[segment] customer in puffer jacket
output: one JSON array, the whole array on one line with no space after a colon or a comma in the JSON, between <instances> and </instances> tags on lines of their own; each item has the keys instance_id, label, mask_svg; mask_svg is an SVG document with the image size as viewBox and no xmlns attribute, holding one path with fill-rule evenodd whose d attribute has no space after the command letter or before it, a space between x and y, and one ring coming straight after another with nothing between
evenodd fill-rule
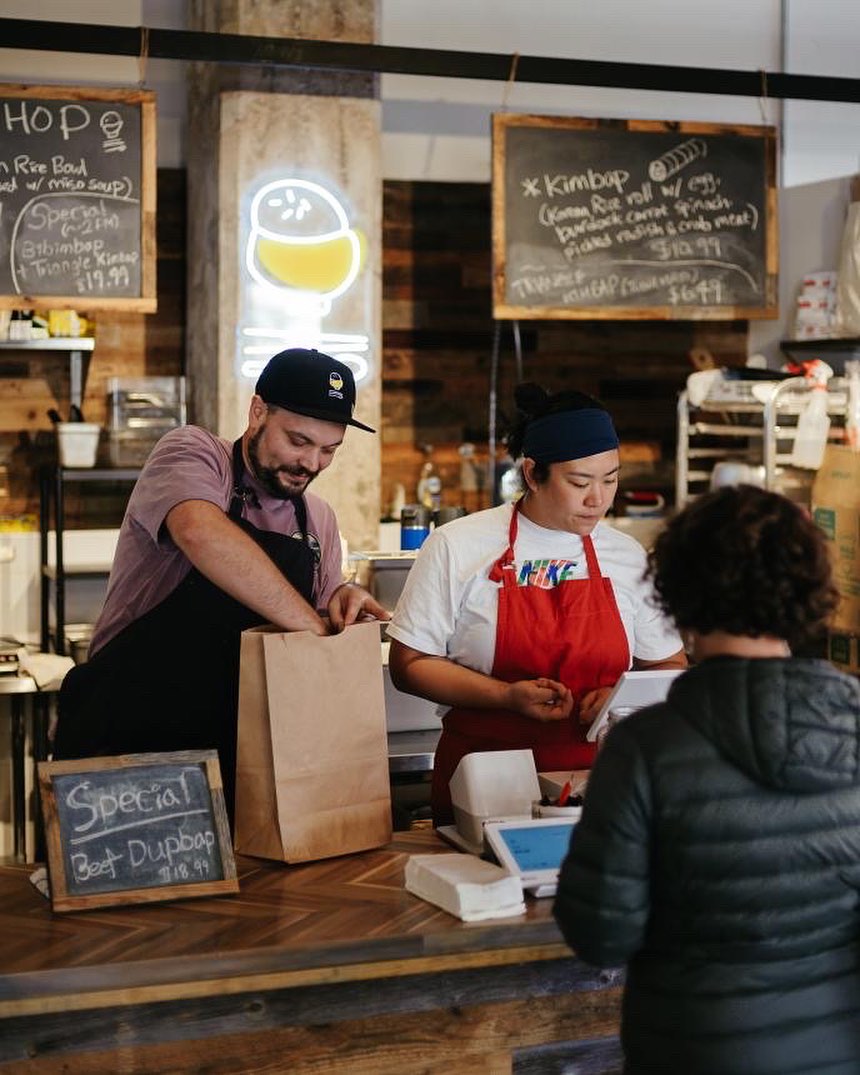
<instances>
[{"instance_id":1,"label":"customer in puffer jacket","mask_svg":"<svg viewBox=\"0 0 860 1075\"><path fill-rule=\"evenodd\" d=\"M793 657L790 651L823 631L836 602L823 536L801 509L777 494L742 485L703 496L678 515L659 537L648 564L659 602L688 638L695 666L675 680L664 703L641 710L611 728L590 777L584 809L560 877L554 914L567 941L584 961L603 966L628 965L621 1026L627 1073L704 1075L857 1075L860 1071L860 686L825 660Z\"/></svg>"}]
</instances>

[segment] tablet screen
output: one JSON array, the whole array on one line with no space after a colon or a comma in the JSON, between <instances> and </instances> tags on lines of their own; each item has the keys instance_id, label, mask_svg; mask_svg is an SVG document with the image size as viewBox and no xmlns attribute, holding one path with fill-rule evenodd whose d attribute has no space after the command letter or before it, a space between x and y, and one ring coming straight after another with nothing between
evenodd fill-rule
<instances>
[{"instance_id":1,"label":"tablet screen","mask_svg":"<svg viewBox=\"0 0 860 1075\"><path fill-rule=\"evenodd\" d=\"M573 828L569 822L549 825L513 827L506 827L498 830L498 835L504 842L520 872L527 873L542 870L558 870L567 852Z\"/></svg>"}]
</instances>

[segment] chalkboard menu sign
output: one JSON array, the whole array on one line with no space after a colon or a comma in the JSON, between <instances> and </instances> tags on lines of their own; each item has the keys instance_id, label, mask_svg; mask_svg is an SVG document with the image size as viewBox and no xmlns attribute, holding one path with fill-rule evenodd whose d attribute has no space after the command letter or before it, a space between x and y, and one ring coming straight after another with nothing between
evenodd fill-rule
<instances>
[{"instance_id":1,"label":"chalkboard menu sign","mask_svg":"<svg viewBox=\"0 0 860 1075\"><path fill-rule=\"evenodd\" d=\"M238 885L216 751L132 755L40 763L38 769L48 855L48 868L53 910L74 911L115 904L148 902L238 892Z\"/></svg>"},{"instance_id":2,"label":"chalkboard menu sign","mask_svg":"<svg viewBox=\"0 0 860 1075\"><path fill-rule=\"evenodd\" d=\"M152 313L155 309L155 96L150 92L82 88L0 85L0 308L125 309Z\"/></svg>"},{"instance_id":3,"label":"chalkboard menu sign","mask_svg":"<svg viewBox=\"0 0 860 1075\"><path fill-rule=\"evenodd\" d=\"M497 318L712 319L777 317L776 137L774 128L685 123L622 121L501 114L493 116L493 225L494 313Z\"/></svg>"}]
</instances>

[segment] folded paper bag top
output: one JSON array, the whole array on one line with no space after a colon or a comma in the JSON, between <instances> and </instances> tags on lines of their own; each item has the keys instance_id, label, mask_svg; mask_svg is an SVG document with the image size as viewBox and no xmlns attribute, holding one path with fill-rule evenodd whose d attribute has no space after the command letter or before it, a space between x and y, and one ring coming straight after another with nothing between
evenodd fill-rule
<instances>
[{"instance_id":1,"label":"folded paper bag top","mask_svg":"<svg viewBox=\"0 0 860 1075\"><path fill-rule=\"evenodd\" d=\"M338 635L319 637L307 632L281 632L270 627L243 631L241 644L236 797L235 845L237 852L296 864L386 845L392 835L389 774L379 623L353 624Z\"/></svg>"}]
</instances>

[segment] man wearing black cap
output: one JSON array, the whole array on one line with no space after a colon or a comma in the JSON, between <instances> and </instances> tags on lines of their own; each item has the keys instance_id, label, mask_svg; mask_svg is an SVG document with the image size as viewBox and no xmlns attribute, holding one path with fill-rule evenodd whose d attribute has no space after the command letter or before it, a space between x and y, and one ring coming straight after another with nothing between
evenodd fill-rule
<instances>
[{"instance_id":1,"label":"man wearing black cap","mask_svg":"<svg viewBox=\"0 0 860 1075\"><path fill-rule=\"evenodd\" d=\"M330 464L348 425L375 432L352 417L356 387L350 367L317 351L290 349L271 358L258 379L245 433L233 445L196 426L184 426L165 435L152 452L134 488L120 532L105 605L94 631L88 661L68 673L61 692L54 758L68 758L138 752L218 748L227 800L232 813L240 633L267 621L285 630L306 630L322 635L366 617L388 619L388 613L363 588L342 582L340 540L333 510L321 499L305 491L312 480Z\"/></svg>"}]
</instances>

